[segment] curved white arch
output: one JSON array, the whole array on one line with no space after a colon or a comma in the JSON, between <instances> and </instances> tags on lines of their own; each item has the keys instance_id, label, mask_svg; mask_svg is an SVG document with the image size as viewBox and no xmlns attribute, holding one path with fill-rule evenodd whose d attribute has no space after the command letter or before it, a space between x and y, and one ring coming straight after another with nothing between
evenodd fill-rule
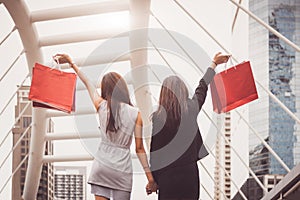
<instances>
[{"instance_id":1,"label":"curved white arch","mask_svg":"<svg viewBox=\"0 0 300 200\"><path fill-rule=\"evenodd\" d=\"M25 185L23 193L23 198L26 200L34 200L37 194L42 167L42 161L44 149L45 144L44 139L46 129L45 110L33 109L33 126L32 128L29 155L28 168L26 174L26 178ZM23 0L14 1L8 0L3 0L2 2L8 11L13 20L21 38L26 55L29 71L30 73L32 70L32 68L35 62L43 62L43 58L41 50L38 43L38 35L35 26L31 23L30 18L30 13L25 1ZM34 122L39 121L39 124Z\"/></svg>"}]
</instances>

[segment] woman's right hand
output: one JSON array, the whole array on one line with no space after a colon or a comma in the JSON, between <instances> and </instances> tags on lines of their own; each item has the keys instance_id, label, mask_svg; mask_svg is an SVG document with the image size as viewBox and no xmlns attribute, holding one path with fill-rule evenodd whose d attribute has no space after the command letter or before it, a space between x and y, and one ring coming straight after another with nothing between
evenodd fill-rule
<instances>
[{"instance_id":1,"label":"woman's right hand","mask_svg":"<svg viewBox=\"0 0 300 200\"><path fill-rule=\"evenodd\" d=\"M217 65L224 63L226 63L230 57L232 55L227 54L223 54L220 52L219 52L214 56L213 61L213 62Z\"/></svg>"}]
</instances>

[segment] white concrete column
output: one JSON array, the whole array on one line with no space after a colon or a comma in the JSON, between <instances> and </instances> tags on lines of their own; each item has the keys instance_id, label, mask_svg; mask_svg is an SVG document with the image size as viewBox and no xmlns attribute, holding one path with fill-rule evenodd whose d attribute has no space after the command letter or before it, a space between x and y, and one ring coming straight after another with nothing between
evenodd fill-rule
<instances>
[{"instance_id":1,"label":"white concrete column","mask_svg":"<svg viewBox=\"0 0 300 200\"><path fill-rule=\"evenodd\" d=\"M46 126L46 110L44 109L37 108L33 108L32 118L33 122L33 125L31 135L29 154L28 166L26 174L25 186L24 187L23 196L24 200L35 200L38 190L41 174L42 171L43 157L45 150L45 139L44 141Z\"/></svg>"},{"instance_id":2,"label":"white concrete column","mask_svg":"<svg viewBox=\"0 0 300 200\"><path fill-rule=\"evenodd\" d=\"M148 84L147 58L148 28L150 9L151 0L130 0L130 31L131 31L129 35L130 39L131 62L132 72L132 83L134 87L135 91L135 96L137 104L141 111L144 127L144 136L149 139L145 140L149 149L151 129L149 118L151 111L152 103L150 93L150 88Z\"/></svg>"}]
</instances>

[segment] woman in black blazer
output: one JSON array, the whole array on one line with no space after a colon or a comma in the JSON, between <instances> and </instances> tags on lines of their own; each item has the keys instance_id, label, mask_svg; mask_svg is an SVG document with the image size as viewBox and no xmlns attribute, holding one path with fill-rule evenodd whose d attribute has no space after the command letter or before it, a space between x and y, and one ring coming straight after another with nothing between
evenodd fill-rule
<instances>
[{"instance_id":1,"label":"woman in black blazer","mask_svg":"<svg viewBox=\"0 0 300 200\"><path fill-rule=\"evenodd\" d=\"M171 76L165 79L162 85L159 101L159 107L157 111L152 114L152 138L150 150L150 163L154 178L159 188L158 200L197 200L199 197L199 175L197 161L209 154L203 144L197 122L197 117L200 110L205 101L206 96L209 83L213 78L215 74L214 70L217 65L228 61L229 55L224 55L217 53L214 57L211 65L207 70L196 89L191 100L188 96L188 89L182 80L176 76Z\"/></svg>"}]
</instances>

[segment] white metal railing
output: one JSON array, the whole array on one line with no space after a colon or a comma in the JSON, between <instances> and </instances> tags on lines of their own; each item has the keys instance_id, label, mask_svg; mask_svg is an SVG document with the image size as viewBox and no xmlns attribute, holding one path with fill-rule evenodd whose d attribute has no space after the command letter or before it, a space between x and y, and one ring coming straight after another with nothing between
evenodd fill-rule
<instances>
[{"instance_id":1,"label":"white metal railing","mask_svg":"<svg viewBox=\"0 0 300 200\"><path fill-rule=\"evenodd\" d=\"M70 43L84 42L89 41L106 39L112 36L117 35L121 33L126 31L126 29L122 28L112 28L110 29L100 30L96 30L83 32L66 34L57 35L45 36L40 38L39 41L39 46L41 47L57 45L65 44ZM121 35L120 36L124 37L127 35Z\"/></svg>"},{"instance_id":2,"label":"white metal railing","mask_svg":"<svg viewBox=\"0 0 300 200\"><path fill-rule=\"evenodd\" d=\"M68 6L70 7L55 8L43 10L35 11L31 12L30 16L31 20L32 23L36 22L47 21L53 20L60 19L75 17L91 15L102 14L110 12L118 12L125 11L129 10L129 4L128 0L121 0L123 1L115 0L111 0L109 1L104 1L86 4L80 5Z\"/></svg>"},{"instance_id":3,"label":"white metal railing","mask_svg":"<svg viewBox=\"0 0 300 200\"><path fill-rule=\"evenodd\" d=\"M267 192L267 190L258 178L253 171L241 157L235 148L233 148L229 140L222 134L218 128L217 124L213 121L206 111L203 109L204 114L207 116L216 128L218 132L218 134L220 134L226 143L226 144L230 146L230 147L237 156L238 158L242 163L248 170L249 172L255 180L264 191Z\"/></svg>"},{"instance_id":4,"label":"white metal railing","mask_svg":"<svg viewBox=\"0 0 300 200\"><path fill-rule=\"evenodd\" d=\"M258 137L261 142L269 151L282 166L287 172L290 172L290 169L289 168L282 160L278 155L271 147L261 136L253 127L254 126L250 125L248 121L243 117L239 111L235 110L236 112L247 125L256 136Z\"/></svg>"},{"instance_id":5,"label":"white metal railing","mask_svg":"<svg viewBox=\"0 0 300 200\"><path fill-rule=\"evenodd\" d=\"M208 195L211 200L213 200L213 198L209 193L208 191L202 183L200 183L200 185L204 190L207 195Z\"/></svg>"},{"instance_id":6,"label":"white metal railing","mask_svg":"<svg viewBox=\"0 0 300 200\"><path fill-rule=\"evenodd\" d=\"M98 138L99 138L99 133L97 132L83 132L79 134L80 133L71 132L73 133L46 133L45 137L45 141L57 140L78 139Z\"/></svg>"},{"instance_id":7,"label":"white metal railing","mask_svg":"<svg viewBox=\"0 0 300 200\"><path fill-rule=\"evenodd\" d=\"M208 173L208 175L213 182L215 183L215 181L213 177L202 162L199 162L203 168L206 173L207 175ZM225 199L228 199L223 190L220 189L220 190L222 194Z\"/></svg>"},{"instance_id":8,"label":"white metal railing","mask_svg":"<svg viewBox=\"0 0 300 200\"><path fill-rule=\"evenodd\" d=\"M232 25L231 31L233 32L234 30L234 28L238 14L239 10L239 7L237 7L237 9L235 13ZM243 3L242 2L242 0L239 0L239 4Z\"/></svg>"},{"instance_id":9,"label":"white metal railing","mask_svg":"<svg viewBox=\"0 0 300 200\"><path fill-rule=\"evenodd\" d=\"M77 110L73 113L68 114L68 113L63 112L55 110L48 109L46 112L46 116L47 118L54 117L72 116L75 115L89 115L96 114L96 110L92 107L84 106L86 107L80 107L75 109Z\"/></svg>"},{"instance_id":10,"label":"white metal railing","mask_svg":"<svg viewBox=\"0 0 300 200\"><path fill-rule=\"evenodd\" d=\"M0 43L0 46L8 39L13 32L17 29L15 25L10 32L6 35Z\"/></svg>"},{"instance_id":11,"label":"white metal railing","mask_svg":"<svg viewBox=\"0 0 300 200\"><path fill-rule=\"evenodd\" d=\"M24 48L15 59L12 63L3 74L0 78L0 83L3 79L13 67L20 58L25 52Z\"/></svg>"},{"instance_id":12,"label":"white metal railing","mask_svg":"<svg viewBox=\"0 0 300 200\"><path fill-rule=\"evenodd\" d=\"M30 76L29 72L25 77L23 81L21 83L17 90L13 93L10 99L6 102L4 107L2 109L0 113L0 117L2 115L5 110L6 110L8 106L12 101L15 96L23 85L26 80L30 77ZM1 148L1 144L0 146Z\"/></svg>"},{"instance_id":13,"label":"white metal railing","mask_svg":"<svg viewBox=\"0 0 300 200\"><path fill-rule=\"evenodd\" d=\"M31 102L28 102L25 107L24 107L22 111L16 119L14 123L10 129L6 134L4 138L2 140L0 144L0 149L1 147L4 143L8 137L14 127L14 126L20 119L26 110L29 106L30 104L31 106Z\"/></svg>"},{"instance_id":14,"label":"white metal railing","mask_svg":"<svg viewBox=\"0 0 300 200\"><path fill-rule=\"evenodd\" d=\"M19 144L21 141L25 136L31 127L32 125L32 123L31 123L22 134L15 144L8 153L6 157L5 157L0 165L0 168L2 168L2 167L5 163L9 157L13 152Z\"/></svg>"},{"instance_id":15,"label":"white metal railing","mask_svg":"<svg viewBox=\"0 0 300 200\"><path fill-rule=\"evenodd\" d=\"M1 194L11 179L20 168L24 162L25 162L29 155L27 154L20 163L17 167L12 173L6 181L0 190L0 194Z\"/></svg>"},{"instance_id":16,"label":"white metal railing","mask_svg":"<svg viewBox=\"0 0 300 200\"><path fill-rule=\"evenodd\" d=\"M297 51L300 52L300 47L298 46L294 43L288 39L269 25L259 18L254 14L240 4L236 2L233 0L228 0L231 2L246 13L248 15L256 21L261 25L263 26L275 35ZM173 0L175 1L177 0Z\"/></svg>"},{"instance_id":17,"label":"white metal railing","mask_svg":"<svg viewBox=\"0 0 300 200\"><path fill-rule=\"evenodd\" d=\"M231 177L231 176L228 172L223 166L217 158L216 160L215 154L210 150L212 149L208 148L207 149L211 155L213 155L214 158L223 171L228 178L229 176L230 181L232 182L234 186L237 190L240 195L241 195L244 200L247 200L247 198L243 192L242 192L240 187L238 187L238 186L235 182ZM232 147L229 141L227 140L226 139L226 143ZM220 136L221 134L224 139L227 137L223 137L225 136L220 132L219 131Z\"/></svg>"},{"instance_id":18,"label":"white metal railing","mask_svg":"<svg viewBox=\"0 0 300 200\"><path fill-rule=\"evenodd\" d=\"M17 147L28 132L32 126L32 121L31 123L22 134L15 144L4 159L0 165L0 170L2 167L5 163L9 157ZM1 194L7 185L10 180L19 169L21 166L25 161L29 155L30 154L27 154L17 167L9 177L4 184L0 190L0 194Z\"/></svg>"}]
</instances>

